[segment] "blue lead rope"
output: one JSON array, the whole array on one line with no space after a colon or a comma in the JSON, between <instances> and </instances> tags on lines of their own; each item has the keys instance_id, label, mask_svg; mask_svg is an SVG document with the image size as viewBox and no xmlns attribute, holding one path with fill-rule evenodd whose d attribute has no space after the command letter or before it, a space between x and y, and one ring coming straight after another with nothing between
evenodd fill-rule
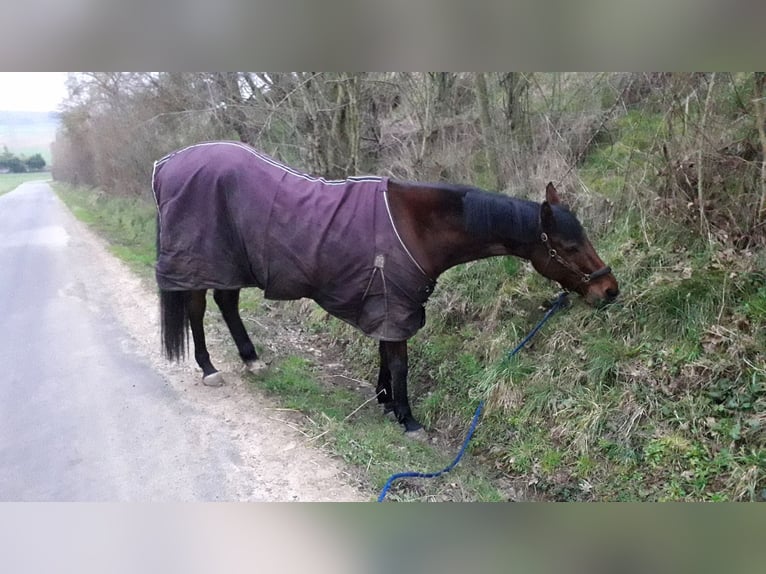
<instances>
[{"instance_id":1,"label":"blue lead rope","mask_svg":"<svg viewBox=\"0 0 766 574\"><path fill-rule=\"evenodd\" d=\"M552 315L560 309L566 306L568 293L567 291L562 291L553 302L547 312L534 328L526 336L507 356L507 360L511 359L515 355L531 340Z\"/></svg>"},{"instance_id":2,"label":"blue lead rope","mask_svg":"<svg viewBox=\"0 0 766 574\"><path fill-rule=\"evenodd\" d=\"M393 482L401 478L436 478L451 471L461 460L465 452L475 430L480 416L484 406L484 401L480 401L472 420L470 427L462 445L455 459L446 467L439 471L430 473L410 472L397 473L390 476L384 486L376 502L383 502ZM538 323L507 356L506 360L511 359L515 355L528 343L555 312L566 306L568 293L565 291L560 293L556 299L543 317Z\"/></svg>"},{"instance_id":3,"label":"blue lead rope","mask_svg":"<svg viewBox=\"0 0 766 574\"><path fill-rule=\"evenodd\" d=\"M382 490L378 498L377 502L383 502L391 486L395 480L402 478L436 478L452 470L460 461L476 428L485 401L481 401L476 410L470 427L467 435L455 459L446 467L440 471L431 473L409 472L396 473L390 476Z\"/></svg>"}]
</instances>

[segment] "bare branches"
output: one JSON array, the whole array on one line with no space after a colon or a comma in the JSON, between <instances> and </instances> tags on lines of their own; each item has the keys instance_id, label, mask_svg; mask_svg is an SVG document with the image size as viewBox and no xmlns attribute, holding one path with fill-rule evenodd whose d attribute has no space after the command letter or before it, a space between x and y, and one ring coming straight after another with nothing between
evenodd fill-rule
<instances>
[{"instance_id":1,"label":"bare branches","mask_svg":"<svg viewBox=\"0 0 766 574\"><path fill-rule=\"evenodd\" d=\"M475 81L479 110L479 114L484 144L485 153L491 176L494 181L496 190L502 190L504 187L500 171L497 153L497 147L495 144L495 136L489 110L490 106L486 80L484 73L478 72L475 75Z\"/></svg>"},{"instance_id":2,"label":"bare branches","mask_svg":"<svg viewBox=\"0 0 766 574\"><path fill-rule=\"evenodd\" d=\"M766 73L757 71L754 75L754 97L753 102L755 113L755 119L761 147L760 185L761 189L757 212L757 220L759 224L766 223L766 92Z\"/></svg>"},{"instance_id":3,"label":"bare branches","mask_svg":"<svg viewBox=\"0 0 766 574\"><path fill-rule=\"evenodd\" d=\"M709 234L709 224L705 215L705 207L703 189L703 152L705 133L705 125L710 109L711 97L715 83L716 74L712 72L708 85L707 94L701 116L699 131L697 155L697 194L699 214L700 230L700 234L704 236Z\"/></svg>"},{"instance_id":4,"label":"bare branches","mask_svg":"<svg viewBox=\"0 0 766 574\"><path fill-rule=\"evenodd\" d=\"M732 230L746 242L766 231L766 108L764 74L658 73L654 74L564 73L553 74L428 72L424 73L250 72L182 73L78 73L69 77L70 98L64 107L62 135L57 143L58 174L65 173L82 182L131 193L144 193L152 161L177 147L208 139L239 139L304 170L335 179L361 173L378 173L409 179L456 181L495 189L538 190L542 181L564 181L572 175L582 196L599 196L606 187L613 198L630 196L629 200L651 214L658 196L681 207L702 236L724 237L721 228Z\"/></svg>"}]
</instances>

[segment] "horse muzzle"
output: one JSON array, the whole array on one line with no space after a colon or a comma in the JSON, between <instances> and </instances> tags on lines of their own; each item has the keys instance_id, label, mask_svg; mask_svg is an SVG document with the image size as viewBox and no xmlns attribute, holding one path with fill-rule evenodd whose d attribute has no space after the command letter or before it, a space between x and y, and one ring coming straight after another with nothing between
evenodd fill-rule
<instances>
[{"instance_id":1,"label":"horse muzzle","mask_svg":"<svg viewBox=\"0 0 766 574\"><path fill-rule=\"evenodd\" d=\"M597 284L589 284L583 295L588 304L595 307L599 307L613 302L618 298L620 291L617 283L613 276L609 275L604 275L602 280Z\"/></svg>"}]
</instances>

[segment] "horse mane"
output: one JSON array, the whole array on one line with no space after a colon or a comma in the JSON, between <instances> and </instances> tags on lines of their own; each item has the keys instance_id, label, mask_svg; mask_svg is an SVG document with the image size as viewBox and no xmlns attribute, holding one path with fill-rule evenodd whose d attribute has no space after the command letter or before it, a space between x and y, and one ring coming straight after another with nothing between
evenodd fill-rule
<instances>
[{"instance_id":1,"label":"horse mane","mask_svg":"<svg viewBox=\"0 0 766 574\"><path fill-rule=\"evenodd\" d=\"M497 193L489 192L474 188L459 186L459 190L463 192L463 213L466 230L471 234L486 240L497 240L506 242L523 243L537 240L540 232L540 203L528 200L516 198ZM557 205L552 205L553 211L556 222L556 231L564 238L580 242L584 236L583 228L577 219L567 208Z\"/></svg>"},{"instance_id":2,"label":"horse mane","mask_svg":"<svg viewBox=\"0 0 766 574\"><path fill-rule=\"evenodd\" d=\"M539 226L539 204L532 201L515 198L474 188L466 191L463 200L463 207L464 223L467 231L471 234L486 240L512 241L518 243L528 242L537 235Z\"/></svg>"}]
</instances>

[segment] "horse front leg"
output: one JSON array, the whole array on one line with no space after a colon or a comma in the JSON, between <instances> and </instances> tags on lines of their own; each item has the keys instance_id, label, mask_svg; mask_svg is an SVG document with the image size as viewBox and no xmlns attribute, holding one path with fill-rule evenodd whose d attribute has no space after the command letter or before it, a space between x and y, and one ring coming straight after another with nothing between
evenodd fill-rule
<instances>
[{"instance_id":1,"label":"horse front leg","mask_svg":"<svg viewBox=\"0 0 766 574\"><path fill-rule=\"evenodd\" d=\"M407 392L408 361L407 348L407 341L399 341L395 342L381 341L381 375L384 371L383 360L385 356L385 367L390 375L389 384L383 384L383 389L390 392L390 399L384 403L387 409L392 409L399 423L403 425L407 433L415 433L424 427L413 417L409 404Z\"/></svg>"},{"instance_id":2,"label":"horse front leg","mask_svg":"<svg viewBox=\"0 0 766 574\"><path fill-rule=\"evenodd\" d=\"M211 363L209 354L206 345L204 330L204 317L206 309L206 290L198 290L190 292L188 309L189 323L192 333L195 359L197 363L203 371L203 384L210 386L221 386L224 382L223 377Z\"/></svg>"},{"instance_id":3,"label":"horse front leg","mask_svg":"<svg viewBox=\"0 0 766 574\"><path fill-rule=\"evenodd\" d=\"M388 414L389 412L393 412L393 402L391 382L391 373L388 366L387 348L385 341L379 341L379 354L380 362L376 392L378 403L384 405L384 414Z\"/></svg>"}]
</instances>

